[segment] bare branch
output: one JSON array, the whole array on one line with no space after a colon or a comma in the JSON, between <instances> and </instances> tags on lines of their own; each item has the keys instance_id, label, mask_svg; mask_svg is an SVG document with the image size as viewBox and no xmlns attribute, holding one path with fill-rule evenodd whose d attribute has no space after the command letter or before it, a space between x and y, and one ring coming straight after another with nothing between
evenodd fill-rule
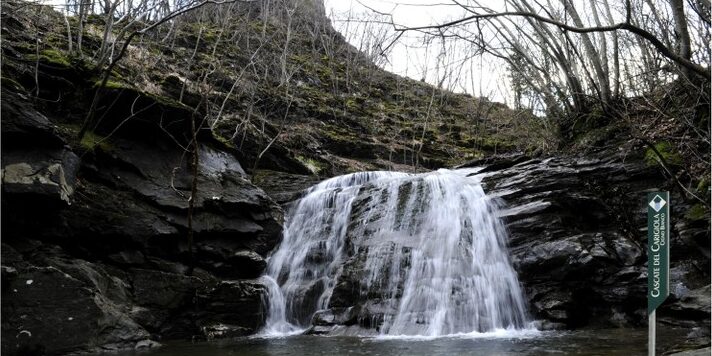
<instances>
[{"instance_id":1,"label":"bare branch","mask_svg":"<svg viewBox=\"0 0 712 356\"><path fill-rule=\"evenodd\" d=\"M420 31L432 29L439 29L448 28L457 25L466 24L483 19L491 19L501 17L522 17L535 19L540 22L553 25L563 30L578 33L610 32L614 31L623 30L630 32L646 40L658 50L662 55L685 68L695 73L708 82L710 79L710 70L679 55L673 50L664 45L656 36L646 30L634 25L630 21L630 6L628 1L625 22L605 26L585 27L572 26L531 12L515 11L481 14L475 14L441 24L434 25L410 27L396 25L391 16L391 23L396 31Z\"/></svg>"}]
</instances>

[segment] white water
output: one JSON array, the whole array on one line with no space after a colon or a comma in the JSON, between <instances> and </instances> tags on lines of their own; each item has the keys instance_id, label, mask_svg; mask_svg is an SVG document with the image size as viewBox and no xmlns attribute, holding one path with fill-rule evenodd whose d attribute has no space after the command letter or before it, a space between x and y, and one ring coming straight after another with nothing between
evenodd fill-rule
<instances>
[{"instance_id":1,"label":"white water","mask_svg":"<svg viewBox=\"0 0 712 356\"><path fill-rule=\"evenodd\" d=\"M469 176L477 170L446 170L416 175L388 172L363 172L332 178L313 187L287 212L283 242L268 261L267 275L263 277L268 288L268 317L262 335L287 335L301 332L307 328L314 312L327 308L343 264L348 257L344 248L347 236L356 248L356 254L366 254L361 266L360 293L368 304L376 293L378 308L385 310L379 327L380 334L391 337L402 335L432 337L447 335L495 334L525 328L526 310L519 284L506 251L506 230L497 217L497 206L484 193L478 176Z\"/></svg>"}]
</instances>

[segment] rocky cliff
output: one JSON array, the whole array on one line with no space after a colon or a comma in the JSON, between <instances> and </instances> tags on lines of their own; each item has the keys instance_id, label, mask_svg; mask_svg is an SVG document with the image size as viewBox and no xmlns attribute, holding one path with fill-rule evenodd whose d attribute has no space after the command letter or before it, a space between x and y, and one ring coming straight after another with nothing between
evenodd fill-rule
<instances>
[{"instance_id":1,"label":"rocky cliff","mask_svg":"<svg viewBox=\"0 0 712 356\"><path fill-rule=\"evenodd\" d=\"M671 227L671 296L659 312L659 318L669 324L708 329L710 306L706 295L709 290L709 223L707 216L694 215L695 206L684 199L674 187L668 187L658 168L649 166L634 156L624 156L604 150L581 156L562 156L532 159L516 157L488 164L485 169L491 171L483 182L488 193L503 200L505 207L501 214L510 230L510 246L513 263L525 288L533 316L570 327L614 327L646 325L647 256L646 193L650 191L671 189L672 221Z\"/></svg>"},{"instance_id":2,"label":"rocky cliff","mask_svg":"<svg viewBox=\"0 0 712 356\"><path fill-rule=\"evenodd\" d=\"M98 145L90 150L77 149L67 144L47 117L35 110L25 96L3 90L2 113L3 174L2 315L3 353L34 351L52 354L68 352L151 346L160 338L210 338L223 335L242 335L254 332L263 321L262 298L264 287L254 280L266 266L264 258L281 239L282 209L249 181L236 158L218 142L207 139L201 143L197 181L200 187L192 216L194 242L187 240L188 197L192 177L184 151L176 146L171 135L162 131L157 122L141 123L142 136L117 134L109 147ZM183 126L185 117L172 116L177 127Z\"/></svg>"}]
</instances>

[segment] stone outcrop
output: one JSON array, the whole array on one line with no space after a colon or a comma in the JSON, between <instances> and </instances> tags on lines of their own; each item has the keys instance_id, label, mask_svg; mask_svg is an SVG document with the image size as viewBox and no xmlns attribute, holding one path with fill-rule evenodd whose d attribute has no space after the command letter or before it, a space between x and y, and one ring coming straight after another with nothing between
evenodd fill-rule
<instances>
[{"instance_id":1,"label":"stone outcrop","mask_svg":"<svg viewBox=\"0 0 712 356\"><path fill-rule=\"evenodd\" d=\"M114 132L111 138L89 147L71 144L61 135L62 123L56 124L39 112L21 94L3 91L2 152L2 201L3 215L2 276L2 324L3 354L31 353L59 353L153 347L162 339L181 338L214 338L254 333L263 323L262 299L265 289L255 278L263 273L266 256L281 239L282 210L270 197L251 183L232 151L201 132L197 174L198 193L194 200L193 226L194 238L192 249L187 238L189 198L193 176L189 163L192 154L183 150L177 138L186 138L185 132L163 132L150 117L133 125L131 129ZM177 115L172 119L180 128L189 117ZM109 126L97 128L95 135L108 135Z\"/></svg>"},{"instance_id":2,"label":"stone outcrop","mask_svg":"<svg viewBox=\"0 0 712 356\"><path fill-rule=\"evenodd\" d=\"M659 168L649 166L634 157L622 157L605 151L584 156L508 160L492 163L484 168L490 172L483 180L487 192L504 202L501 214L509 227L511 257L530 302L530 311L534 317L570 327L591 326L637 326L645 324L647 279L647 243L645 197L647 192L657 190L671 190L673 224L671 234L671 255L685 258L672 258L671 275L671 296L660 312L671 323L687 323L709 321L709 306L697 309L698 314L674 312L674 307L681 299L689 299L692 291L709 285L709 223L707 219L691 220L688 213L692 206L672 187L667 187Z\"/></svg>"}]
</instances>

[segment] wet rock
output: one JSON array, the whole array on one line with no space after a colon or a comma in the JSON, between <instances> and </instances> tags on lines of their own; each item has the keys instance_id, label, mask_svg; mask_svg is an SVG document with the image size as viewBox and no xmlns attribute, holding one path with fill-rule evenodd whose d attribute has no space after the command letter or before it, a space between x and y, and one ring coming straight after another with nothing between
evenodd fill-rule
<instances>
[{"instance_id":1,"label":"wet rock","mask_svg":"<svg viewBox=\"0 0 712 356\"><path fill-rule=\"evenodd\" d=\"M321 326L344 325L348 326L356 324L358 322L358 318L360 311L358 307L350 307L348 308L334 308L326 310L317 311L312 318L311 324L317 326Z\"/></svg>"},{"instance_id":2,"label":"wet rock","mask_svg":"<svg viewBox=\"0 0 712 356\"><path fill-rule=\"evenodd\" d=\"M134 349L139 350L153 349L157 348L161 346L161 344L155 341L151 340L144 340L137 342L134 348Z\"/></svg>"},{"instance_id":3,"label":"wet rock","mask_svg":"<svg viewBox=\"0 0 712 356\"><path fill-rule=\"evenodd\" d=\"M160 102L150 95L130 90L119 93L111 92L105 97L118 101L93 134L102 137L115 128L116 120L125 120L126 100L135 101L139 114L101 144L90 147L71 147L59 136L70 130L39 113L25 97L3 90L2 148L3 152L2 183L3 238L2 255L2 337L15 343L3 343L3 352L36 351L50 353L156 347L150 338L188 338L209 333L200 329L214 323L230 326L232 335L254 332L263 322L261 311L261 286L255 282L234 282L242 287L215 287L222 278L255 278L264 270L266 256L281 239L282 210L267 194L249 181L235 152L201 131L199 139L198 193L194 198L192 255L187 239L189 198L193 175L182 145L190 134L190 111L178 103ZM24 292L28 285L36 287L37 293ZM58 330L70 335L62 338ZM82 151L81 160L74 152Z\"/></svg>"},{"instance_id":4,"label":"wet rock","mask_svg":"<svg viewBox=\"0 0 712 356\"><path fill-rule=\"evenodd\" d=\"M98 267L84 261L65 261L61 269L53 266L45 267L29 267L20 269L16 275L9 279L2 295L2 310L3 316L2 337L9 342L3 342L2 349L3 353L11 354L20 353L30 350L39 350L51 354L78 351L89 351L96 347L107 349L133 348L136 344L149 339L150 334L125 314L120 295L125 295L125 291Z\"/></svg>"},{"instance_id":5,"label":"wet rock","mask_svg":"<svg viewBox=\"0 0 712 356\"><path fill-rule=\"evenodd\" d=\"M559 330L566 329L566 325L562 323L558 323L547 320L539 320L532 322L531 326L537 329L538 330L546 331L551 330Z\"/></svg>"},{"instance_id":6,"label":"wet rock","mask_svg":"<svg viewBox=\"0 0 712 356\"><path fill-rule=\"evenodd\" d=\"M319 179L312 175L303 175L286 173L268 170L259 170L254 173L253 182L262 189L273 199L279 204L283 204L291 202L301 197L304 191L313 185L318 183Z\"/></svg>"},{"instance_id":7,"label":"wet rock","mask_svg":"<svg viewBox=\"0 0 712 356\"><path fill-rule=\"evenodd\" d=\"M208 340L220 339L229 338L233 338L249 334L254 331L250 329L238 326L231 325L219 323L208 323L208 324L201 326L200 329L207 341Z\"/></svg>"},{"instance_id":8,"label":"wet rock","mask_svg":"<svg viewBox=\"0 0 712 356\"><path fill-rule=\"evenodd\" d=\"M337 327L334 325L313 325L313 326L306 330L305 333L307 335L327 335L333 332Z\"/></svg>"},{"instance_id":9,"label":"wet rock","mask_svg":"<svg viewBox=\"0 0 712 356\"><path fill-rule=\"evenodd\" d=\"M55 129L49 119L35 108L26 96L11 90L3 90L2 93L4 100L0 104L3 115L3 119L1 124L3 141L2 144L3 150L10 148L21 148L36 147L61 148L67 143L57 135ZM32 142L27 140L32 138Z\"/></svg>"},{"instance_id":10,"label":"wet rock","mask_svg":"<svg viewBox=\"0 0 712 356\"><path fill-rule=\"evenodd\" d=\"M455 168L483 167L483 169L477 173L493 172L505 169L517 164L531 160L531 158L521 154L512 154L495 155L481 159L473 160L460 165Z\"/></svg>"},{"instance_id":11,"label":"wet rock","mask_svg":"<svg viewBox=\"0 0 712 356\"><path fill-rule=\"evenodd\" d=\"M2 146L3 150L1 175L3 193L10 199L33 199L37 204L71 205L71 197L75 190L75 182L80 160L66 145L63 139L59 137L48 119L34 108L23 95L3 90L2 114Z\"/></svg>"},{"instance_id":12,"label":"wet rock","mask_svg":"<svg viewBox=\"0 0 712 356\"><path fill-rule=\"evenodd\" d=\"M663 188L665 179L656 168L645 165L641 159L604 153L583 157L565 156L529 160L506 158L500 160L477 162L489 172L483 179L483 184L489 195L501 200L505 209L501 212L510 232L509 244L512 261L526 290L534 316L573 327L586 325L609 326L636 326L645 323L645 291L647 287L645 245L645 192ZM677 225L673 230L673 252L688 257L673 261L670 285L683 291L703 287L709 283L709 264L709 253L704 251L692 236L697 233L680 213ZM676 309L669 314L672 319L688 320L700 318L698 306L688 310L677 301ZM675 196L679 210L686 211L685 200ZM676 241L676 236L681 236L681 241Z\"/></svg>"},{"instance_id":13,"label":"wet rock","mask_svg":"<svg viewBox=\"0 0 712 356\"><path fill-rule=\"evenodd\" d=\"M624 238L622 238L614 241L614 247L613 247L620 262L622 264L625 266L630 266L640 262L644 257L644 251L637 245L633 243L629 240Z\"/></svg>"},{"instance_id":14,"label":"wet rock","mask_svg":"<svg viewBox=\"0 0 712 356\"><path fill-rule=\"evenodd\" d=\"M709 322L710 316L710 285L690 291L673 303L666 305L666 307L661 309L660 316L665 319L674 319L672 320L668 320L669 323L675 323L675 319L680 318L680 319L704 321Z\"/></svg>"},{"instance_id":15,"label":"wet rock","mask_svg":"<svg viewBox=\"0 0 712 356\"><path fill-rule=\"evenodd\" d=\"M578 235L564 240L557 240L524 245L514 250L512 258L515 268L521 271L524 277L530 272L535 273L547 273L547 279L560 280L565 280L570 274L583 273L587 272L580 270L586 268L587 264L593 259L580 241Z\"/></svg>"},{"instance_id":16,"label":"wet rock","mask_svg":"<svg viewBox=\"0 0 712 356\"><path fill-rule=\"evenodd\" d=\"M177 309L190 303L195 294L197 287L203 284L203 281L196 277L181 275L149 270L137 269L133 271L133 293L137 302L143 305L161 309Z\"/></svg>"},{"instance_id":17,"label":"wet rock","mask_svg":"<svg viewBox=\"0 0 712 356\"><path fill-rule=\"evenodd\" d=\"M255 278L261 276L267 265L267 264L264 258L255 252L248 250L241 250L234 253L229 259L230 264L238 271L238 275L242 278Z\"/></svg>"},{"instance_id":18,"label":"wet rock","mask_svg":"<svg viewBox=\"0 0 712 356\"><path fill-rule=\"evenodd\" d=\"M140 251L132 250L125 251L120 251L107 257L111 260L111 261L121 265L142 265L146 263L146 260L144 256Z\"/></svg>"},{"instance_id":19,"label":"wet rock","mask_svg":"<svg viewBox=\"0 0 712 356\"><path fill-rule=\"evenodd\" d=\"M99 151L97 159L97 174L103 178L135 191L156 204L167 208L188 209L188 195L192 184L192 171L189 167L183 152L167 143L157 142L151 143L122 139L117 139L112 142L112 149L108 152ZM268 212L272 209L271 200L260 190L251 185L244 177L245 173L237 159L226 152L219 151L207 145L201 145L199 151L198 194L195 200L195 207L199 208L206 207L228 209L242 206L258 208L266 206L263 211Z\"/></svg>"},{"instance_id":20,"label":"wet rock","mask_svg":"<svg viewBox=\"0 0 712 356\"><path fill-rule=\"evenodd\" d=\"M253 333L264 324L266 315L263 309L263 299L266 294L266 288L259 280L240 280L238 281L223 281L212 287L202 288L195 297L197 323L206 337L231 336L239 336Z\"/></svg>"},{"instance_id":21,"label":"wet rock","mask_svg":"<svg viewBox=\"0 0 712 356\"><path fill-rule=\"evenodd\" d=\"M707 348L702 348L693 350L689 350L675 353L668 354L674 356L706 356L710 354L712 350L710 347L705 347Z\"/></svg>"}]
</instances>

